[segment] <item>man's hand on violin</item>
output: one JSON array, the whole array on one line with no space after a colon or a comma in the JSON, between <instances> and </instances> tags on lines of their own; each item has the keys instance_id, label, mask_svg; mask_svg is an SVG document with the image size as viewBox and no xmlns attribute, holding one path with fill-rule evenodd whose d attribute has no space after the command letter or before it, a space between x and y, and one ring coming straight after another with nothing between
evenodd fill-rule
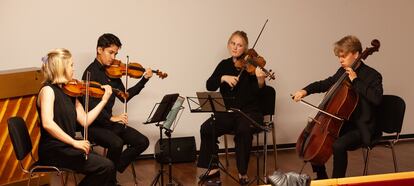
<instances>
[{"instance_id":1,"label":"man's hand on violin","mask_svg":"<svg viewBox=\"0 0 414 186\"><path fill-rule=\"evenodd\" d=\"M357 74L356 73L352 68L348 67L346 67L345 70L348 75L348 76L351 81L352 82L356 77L357 79Z\"/></svg>"},{"instance_id":2,"label":"man's hand on violin","mask_svg":"<svg viewBox=\"0 0 414 186\"><path fill-rule=\"evenodd\" d=\"M301 100L301 99L307 95L307 92L304 90L300 90L296 92L295 93L292 97L293 100L297 102Z\"/></svg>"},{"instance_id":3,"label":"man's hand on violin","mask_svg":"<svg viewBox=\"0 0 414 186\"><path fill-rule=\"evenodd\" d=\"M151 68L146 68L144 78L149 79L153 76L153 73Z\"/></svg>"},{"instance_id":4,"label":"man's hand on violin","mask_svg":"<svg viewBox=\"0 0 414 186\"><path fill-rule=\"evenodd\" d=\"M239 80L240 79L236 76L227 75L223 75L221 78L221 82L226 82L231 88L235 87Z\"/></svg>"},{"instance_id":5,"label":"man's hand on violin","mask_svg":"<svg viewBox=\"0 0 414 186\"><path fill-rule=\"evenodd\" d=\"M110 119L110 121L122 124L127 124L128 122L128 117L126 113L122 113L124 114L117 115L113 115Z\"/></svg>"},{"instance_id":6,"label":"man's hand on violin","mask_svg":"<svg viewBox=\"0 0 414 186\"><path fill-rule=\"evenodd\" d=\"M110 85L102 85L101 88L103 88L105 91L104 96L103 94L102 100L107 101L108 101L108 100L112 94L112 89Z\"/></svg>"},{"instance_id":7,"label":"man's hand on violin","mask_svg":"<svg viewBox=\"0 0 414 186\"><path fill-rule=\"evenodd\" d=\"M85 140L74 140L73 144L72 145L74 148L79 149L83 151L87 154L90 152L90 145L89 141Z\"/></svg>"},{"instance_id":8,"label":"man's hand on violin","mask_svg":"<svg viewBox=\"0 0 414 186\"><path fill-rule=\"evenodd\" d=\"M262 70L261 69L260 67L256 67L255 72L255 73L258 78L266 78L267 77L266 73Z\"/></svg>"}]
</instances>

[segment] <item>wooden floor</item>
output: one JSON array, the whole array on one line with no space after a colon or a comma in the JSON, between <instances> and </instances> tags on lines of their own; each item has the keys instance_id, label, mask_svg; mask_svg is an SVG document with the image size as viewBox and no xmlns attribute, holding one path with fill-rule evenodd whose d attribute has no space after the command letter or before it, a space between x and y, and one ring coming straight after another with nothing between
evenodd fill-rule
<instances>
[{"instance_id":1,"label":"wooden floor","mask_svg":"<svg viewBox=\"0 0 414 186\"><path fill-rule=\"evenodd\" d=\"M373 174L390 173L394 171L392 157L390 149L379 146L374 148L370 157L369 174ZM203 173L202 169L197 168L195 163L187 163L173 164L173 177L183 185L197 185L199 175ZM414 154L414 141L402 141L395 145L399 169L400 172L414 170L414 161L412 161ZM135 169L137 172L137 176L138 184L144 186L150 185L153 178L157 175L159 168L158 164L153 160L140 160L135 163ZM288 149L286 150L278 150L277 153L278 157L277 162L278 169L285 172L290 171L298 172L302 165L302 161L298 158L294 149ZM349 161L347 172L347 176L358 176L362 175L363 167L363 162L361 149L355 151L349 152ZM118 173L117 177L121 185L134 185L130 167L122 174ZM252 153L250 161L248 174L251 180L253 179L256 173L256 158L254 153ZM234 176L237 176L237 170L235 166L235 159L233 153L230 156L230 164L227 170ZM223 173L221 177L222 185L226 186L239 185ZM268 169L267 171L270 175L274 170L273 152L269 152ZM309 174L313 179L315 176L312 172L310 165L306 165L303 172ZM330 159L327 164L327 169L329 176L332 170L332 159ZM58 177L54 176L52 178L52 185L58 185L59 181ZM224 155L220 155L220 160L224 165ZM165 170L168 170L168 166L165 166ZM68 185L74 185L73 181ZM260 164L260 169L262 169L262 164Z\"/></svg>"}]
</instances>

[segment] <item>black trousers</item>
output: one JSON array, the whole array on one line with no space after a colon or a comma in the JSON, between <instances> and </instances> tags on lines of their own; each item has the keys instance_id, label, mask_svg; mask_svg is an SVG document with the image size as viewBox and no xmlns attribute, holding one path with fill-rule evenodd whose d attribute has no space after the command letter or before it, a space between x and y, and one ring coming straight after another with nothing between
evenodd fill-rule
<instances>
[{"instance_id":1,"label":"black trousers","mask_svg":"<svg viewBox=\"0 0 414 186\"><path fill-rule=\"evenodd\" d=\"M247 173L248 166L250 154L252 143L253 133L257 131L251 126L251 122L241 115L237 113L215 113L215 122L210 118L202 124L200 129L201 139L200 154L199 154L197 166L204 168L208 168L211 156L218 153L218 142L217 138L224 134L234 134L234 141L235 145L236 157L237 166L239 173L243 175ZM263 119L262 114L258 113L247 113L250 117L262 125Z\"/></svg>"},{"instance_id":2,"label":"black trousers","mask_svg":"<svg viewBox=\"0 0 414 186\"><path fill-rule=\"evenodd\" d=\"M47 165L70 169L77 172L86 175L78 185L80 186L103 185L111 186L116 184L112 180L112 178L116 177L116 171L113 163L108 159L97 154L93 152L89 153L87 161L85 158L83 151L67 146L69 147L60 147L48 149L47 151L39 151L39 160L43 165Z\"/></svg>"},{"instance_id":3,"label":"black trousers","mask_svg":"<svg viewBox=\"0 0 414 186\"><path fill-rule=\"evenodd\" d=\"M128 166L132 162L137 159L140 154L147 149L149 145L149 141L147 137L133 128L128 126L124 127L124 125L115 123L111 125L103 127L97 126L91 126L89 129L89 136L92 141L101 146L107 149L107 158L113 161L117 170L122 173ZM127 148L123 151L124 145L127 145Z\"/></svg>"},{"instance_id":4,"label":"black trousers","mask_svg":"<svg viewBox=\"0 0 414 186\"><path fill-rule=\"evenodd\" d=\"M362 139L360 131L353 125L347 122L348 126L344 125L344 127L341 131L340 136L333 144L333 167L332 178L340 178L345 177L348 161L347 155L347 151L354 150L362 146ZM313 171L317 173L321 173L326 171L325 169L325 165L312 165Z\"/></svg>"}]
</instances>

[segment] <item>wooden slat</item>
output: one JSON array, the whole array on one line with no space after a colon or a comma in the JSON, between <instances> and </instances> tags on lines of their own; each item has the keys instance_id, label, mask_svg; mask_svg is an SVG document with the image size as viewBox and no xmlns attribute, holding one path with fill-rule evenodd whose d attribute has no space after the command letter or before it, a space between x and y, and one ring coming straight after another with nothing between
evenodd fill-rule
<instances>
[{"instance_id":1,"label":"wooden slat","mask_svg":"<svg viewBox=\"0 0 414 186\"><path fill-rule=\"evenodd\" d=\"M33 110L36 111L35 106L34 108L33 103L36 98L36 96L26 96L22 98L20 105L21 106L15 106L20 108L19 109L16 114L20 116L27 121L29 119L33 117ZM10 167L8 174L4 175L7 176L8 180L13 180L14 176L15 178L28 177L21 170L19 166L18 161L14 161L12 165ZM33 163L30 158L28 158L24 161L25 167L26 169ZM34 123L30 123L26 122L28 129L30 135L31 135L33 128ZM12 153L12 149L10 149L10 154Z\"/></svg>"},{"instance_id":2,"label":"wooden slat","mask_svg":"<svg viewBox=\"0 0 414 186\"><path fill-rule=\"evenodd\" d=\"M9 87L0 91L0 163L0 185L20 182L28 178L28 177L20 168L17 160L14 154L12 145L9 136L8 138L7 119L13 116L22 116L25 120L32 140L33 148L33 154L37 156L38 145L40 137L40 132L38 116L36 109L36 97L41 85L42 77L39 68L26 68L24 69L19 69L3 71L0 71L0 87ZM28 157L23 161L26 168L32 163Z\"/></svg>"},{"instance_id":3,"label":"wooden slat","mask_svg":"<svg viewBox=\"0 0 414 186\"><path fill-rule=\"evenodd\" d=\"M10 100L8 99L7 99L0 101L2 102L2 106L0 112L0 123L4 123L7 125L0 125L0 131L4 131L2 132L0 132L0 144L4 144L4 140L6 139L8 135L7 124L5 119L7 116L5 118L5 114L7 110L8 105ZM0 146L0 152L2 151L2 147L4 146Z\"/></svg>"},{"instance_id":4,"label":"wooden slat","mask_svg":"<svg viewBox=\"0 0 414 186\"><path fill-rule=\"evenodd\" d=\"M22 98L17 98L19 99L11 99L9 102L2 118L0 118L0 124L1 122L0 130L3 131L1 135L0 142L0 144L2 144L4 145L0 148L2 152L1 158L5 160L9 160L10 158L10 154L8 153L10 149L9 147L10 143L8 143L6 144L5 142L8 137L7 120L8 118L15 115L16 111L14 108L15 105L20 103L21 99ZM4 173L6 168L10 162L8 161L3 161L7 163L5 163L0 165L0 172ZM7 146L7 150L6 148Z\"/></svg>"}]
</instances>

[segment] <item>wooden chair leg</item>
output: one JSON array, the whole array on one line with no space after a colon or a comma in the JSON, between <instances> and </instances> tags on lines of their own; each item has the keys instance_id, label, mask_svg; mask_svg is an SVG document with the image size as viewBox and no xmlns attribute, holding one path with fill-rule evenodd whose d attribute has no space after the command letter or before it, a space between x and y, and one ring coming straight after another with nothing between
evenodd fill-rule
<instances>
[{"instance_id":1,"label":"wooden chair leg","mask_svg":"<svg viewBox=\"0 0 414 186\"><path fill-rule=\"evenodd\" d=\"M69 172L65 172L62 174L65 174L65 182L64 180L65 184L68 183L69 176Z\"/></svg>"},{"instance_id":2,"label":"wooden chair leg","mask_svg":"<svg viewBox=\"0 0 414 186\"><path fill-rule=\"evenodd\" d=\"M268 151L267 146L267 131L265 131L263 135L264 140L263 144L264 142L263 149L264 147L263 152L263 179L266 184L267 182L267 155Z\"/></svg>"},{"instance_id":3,"label":"wooden chair leg","mask_svg":"<svg viewBox=\"0 0 414 186\"><path fill-rule=\"evenodd\" d=\"M368 148L363 148L367 150L366 151L364 158L364 169L363 174L364 176L368 174L369 157L369 153L370 149Z\"/></svg>"},{"instance_id":4,"label":"wooden chair leg","mask_svg":"<svg viewBox=\"0 0 414 186\"><path fill-rule=\"evenodd\" d=\"M40 174L38 174L37 177L37 186L41 185L40 184Z\"/></svg>"},{"instance_id":5,"label":"wooden chair leg","mask_svg":"<svg viewBox=\"0 0 414 186\"><path fill-rule=\"evenodd\" d=\"M76 174L75 172L72 172L74 179L75 185L77 186L78 184Z\"/></svg>"},{"instance_id":6,"label":"wooden chair leg","mask_svg":"<svg viewBox=\"0 0 414 186\"><path fill-rule=\"evenodd\" d=\"M30 186L31 182L32 175L30 173L29 175L29 179L27 183L27 186Z\"/></svg>"},{"instance_id":7,"label":"wooden chair leg","mask_svg":"<svg viewBox=\"0 0 414 186\"><path fill-rule=\"evenodd\" d=\"M60 173L59 173L61 178L61 182L63 186L67 185L66 184L63 176L63 172L62 172Z\"/></svg>"},{"instance_id":8,"label":"wooden chair leg","mask_svg":"<svg viewBox=\"0 0 414 186\"><path fill-rule=\"evenodd\" d=\"M274 154L274 170L277 170L277 153L276 134L275 127L274 123L271 123L272 133L273 146Z\"/></svg>"},{"instance_id":9,"label":"wooden chair leg","mask_svg":"<svg viewBox=\"0 0 414 186\"><path fill-rule=\"evenodd\" d=\"M134 162L131 162L131 166L130 164L132 171L132 173L134 181L134 185L137 186L138 184L136 176L136 174L134 166Z\"/></svg>"},{"instance_id":10,"label":"wooden chair leg","mask_svg":"<svg viewBox=\"0 0 414 186\"><path fill-rule=\"evenodd\" d=\"M394 165L394 171L397 172L398 172L398 166L395 152L394 148L394 144L393 141L389 141L391 150L392 152L393 161Z\"/></svg>"},{"instance_id":11,"label":"wooden chair leg","mask_svg":"<svg viewBox=\"0 0 414 186\"><path fill-rule=\"evenodd\" d=\"M230 166L229 165L228 156L228 148L227 135L223 135L225 148L224 151L225 149L225 155L226 167Z\"/></svg>"}]
</instances>

